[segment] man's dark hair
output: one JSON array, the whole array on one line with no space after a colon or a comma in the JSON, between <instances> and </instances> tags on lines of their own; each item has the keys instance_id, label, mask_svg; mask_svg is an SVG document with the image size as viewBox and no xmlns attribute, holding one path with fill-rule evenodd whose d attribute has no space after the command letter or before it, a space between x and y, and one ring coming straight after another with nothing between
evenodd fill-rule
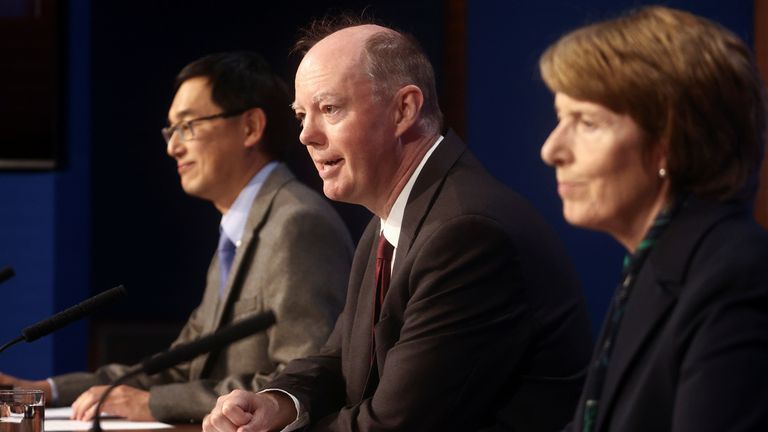
<instances>
[{"instance_id":1,"label":"man's dark hair","mask_svg":"<svg viewBox=\"0 0 768 432\"><path fill-rule=\"evenodd\" d=\"M207 79L211 87L211 98L224 112L234 112L260 107L264 112L267 120L262 143L262 151L273 159L283 160L286 153L286 145L295 141L297 136L293 114L289 106L292 98L285 82L272 72L271 68L264 58L256 52L238 51L207 55L188 64L180 71L176 78L174 91L178 91L179 87L186 81L192 78L203 77Z\"/></svg>"}]
</instances>

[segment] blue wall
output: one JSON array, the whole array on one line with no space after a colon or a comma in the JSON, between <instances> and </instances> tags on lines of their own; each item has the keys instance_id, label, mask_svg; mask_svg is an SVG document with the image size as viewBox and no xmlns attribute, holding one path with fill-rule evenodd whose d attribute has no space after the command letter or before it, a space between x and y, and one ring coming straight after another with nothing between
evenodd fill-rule
<instances>
[{"instance_id":1,"label":"blue wall","mask_svg":"<svg viewBox=\"0 0 768 432\"><path fill-rule=\"evenodd\" d=\"M62 106L67 118L61 138L65 140L68 154L66 167L57 171L37 172L0 172L0 192L3 198L0 208L0 265L12 265L17 276L0 286L0 305L2 312L0 331L0 344L17 337L21 329L86 298L90 292L90 189L89 172L90 168L89 55L90 38L89 0L71 0L69 4L65 66L67 78L63 81ZM31 343L17 345L0 354L0 371L29 378L44 377L63 370L86 368L86 324L78 323L63 331Z\"/></svg>"},{"instance_id":2,"label":"blue wall","mask_svg":"<svg viewBox=\"0 0 768 432\"><path fill-rule=\"evenodd\" d=\"M170 159L163 155L158 129L163 124L173 76L184 63L207 52L224 49L257 49L288 70L287 46L259 33L261 25L250 25L253 34L247 37L235 32L198 31L218 22L224 27L233 11L220 8L184 18L183 11L209 8L193 2L185 9L163 3L141 6L85 0L69 0L69 11L66 99L68 165L54 172L0 172L0 265L13 265L18 275L0 287L0 343L14 338L22 327L42 319L118 282L125 282L134 299L142 289L166 291L138 310L132 302L124 302L125 311L110 316L152 320L152 312L184 317L199 297L205 265L215 244L215 215L197 216L207 223L182 226L191 216L211 210L207 204L182 196ZM563 222L552 172L539 160L539 147L555 123L550 96L538 77L536 62L543 49L565 31L645 2L625 0L467 1L468 58L467 107L468 144L495 175L530 199L559 232L575 261L585 287L595 325L599 323L618 275L622 251L609 236L571 228ZM36 342L16 346L0 355L0 371L32 378L87 367L88 337L85 321ZM161 270L137 264L135 257L144 255L152 230L165 234L178 227L178 238L195 238L196 245L209 225L213 228L210 244L197 244L200 266L189 285L181 277L190 270ZM665 2L720 21L751 43L752 1L682 0ZM387 21L413 32L424 41L439 33L432 29L443 22L435 3L388 2ZM286 39L293 38L295 25L286 22L307 22L294 5L284 5L286 18L278 23ZM187 253L182 246L158 254L155 267L167 267L169 260L189 267L189 256L174 258L170 253ZM168 32L168 20L176 20L190 32ZM90 115L92 81L97 111ZM244 0L239 8L260 9L257 5ZM439 53L433 59L441 76ZM238 15L259 18L256 11ZM427 50L435 49L434 41L426 41ZM312 4L313 11L324 9L323 4ZM152 164L161 165L156 171L145 169ZM177 195L172 205L167 197Z\"/></svg>"},{"instance_id":3,"label":"blue wall","mask_svg":"<svg viewBox=\"0 0 768 432\"><path fill-rule=\"evenodd\" d=\"M539 56L547 46L567 31L600 19L610 18L632 7L659 2L620 0L598 0L582 1L548 0L544 1L468 1L468 51L467 116L469 145L494 174L528 198L555 227L563 239L577 267L587 296L594 328L600 324L610 296L618 280L624 250L605 234L586 231L567 226L561 215L561 203L557 195L553 171L540 161L539 149L556 122L553 110L553 98L539 78L537 64ZM717 0L679 0L663 2L668 6L684 9L717 21L734 31L751 45L753 10L752 0L742 0L725 2Z\"/></svg>"}]
</instances>

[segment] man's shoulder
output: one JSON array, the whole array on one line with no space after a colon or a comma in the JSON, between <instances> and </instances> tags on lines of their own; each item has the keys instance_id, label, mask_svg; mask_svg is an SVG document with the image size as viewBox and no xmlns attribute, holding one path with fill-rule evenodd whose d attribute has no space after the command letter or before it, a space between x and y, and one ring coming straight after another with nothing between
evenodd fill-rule
<instances>
[{"instance_id":1,"label":"man's shoulder","mask_svg":"<svg viewBox=\"0 0 768 432\"><path fill-rule=\"evenodd\" d=\"M317 235L323 232L340 240L345 244L351 244L349 232L341 217L328 200L294 177L292 177L281 184L272 197L265 223L265 229L277 230L283 233L286 229L292 232L307 232L308 230Z\"/></svg>"},{"instance_id":2,"label":"man's shoulder","mask_svg":"<svg viewBox=\"0 0 768 432\"><path fill-rule=\"evenodd\" d=\"M483 215L500 221L504 224L513 222L517 225L526 220L541 222L544 221L528 200L492 175L473 158L470 154L468 158L462 157L454 167L446 176L442 189L435 199L435 205L438 210L442 207L454 213L444 215L448 217L469 214Z\"/></svg>"},{"instance_id":3,"label":"man's shoulder","mask_svg":"<svg viewBox=\"0 0 768 432\"><path fill-rule=\"evenodd\" d=\"M427 206L415 207L407 218L412 221L419 217L420 226L415 234L418 237L427 238L436 233L447 233L450 228L473 232L494 232L497 239L505 241L516 250L525 250L528 255L527 260L568 262L568 258L563 245L553 227L527 199L494 177L470 154L463 154L447 173L440 188ZM422 207L427 213L422 213Z\"/></svg>"},{"instance_id":4,"label":"man's shoulder","mask_svg":"<svg viewBox=\"0 0 768 432\"><path fill-rule=\"evenodd\" d=\"M266 179L262 188L252 203L251 212L256 211L261 207L269 206L273 212L277 208L283 211L293 209L300 211L334 212L332 208L325 198L299 180L285 163L278 163Z\"/></svg>"},{"instance_id":5,"label":"man's shoulder","mask_svg":"<svg viewBox=\"0 0 768 432\"><path fill-rule=\"evenodd\" d=\"M337 214L328 200L296 178L292 178L284 183L275 193L273 206L285 210L291 210L300 212L321 213Z\"/></svg>"}]
</instances>

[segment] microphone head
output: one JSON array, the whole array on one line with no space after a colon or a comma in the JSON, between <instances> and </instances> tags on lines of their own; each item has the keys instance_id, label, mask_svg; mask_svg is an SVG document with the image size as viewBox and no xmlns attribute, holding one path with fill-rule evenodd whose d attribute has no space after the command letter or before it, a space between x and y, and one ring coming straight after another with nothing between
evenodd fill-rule
<instances>
[{"instance_id":1,"label":"microphone head","mask_svg":"<svg viewBox=\"0 0 768 432\"><path fill-rule=\"evenodd\" d=\"M120 285L90 298L55 315L47 319L25 328L20 332L27 342L31 342L91 313L94 310L106 304L114 301L125 296L126 292L124 286Z\"/></svg>"},{"instance_id":2,"label":"microphone head","mask_svg":"<svg viewBox=\"0 0 768 432\"><path fill-rule=\"evenodd\" d=\"M15 275L15 273L12 267L10 266L5 266L1 268L0 269L0 283L4 282L9 279Z\"/></svg>"}]
</instances>

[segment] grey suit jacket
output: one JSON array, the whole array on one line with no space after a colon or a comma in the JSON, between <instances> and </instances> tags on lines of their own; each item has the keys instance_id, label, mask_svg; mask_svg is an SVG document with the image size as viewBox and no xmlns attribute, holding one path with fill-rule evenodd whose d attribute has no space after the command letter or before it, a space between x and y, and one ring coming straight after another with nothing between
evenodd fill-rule
<instances>
[{"instance_id":1,"label":"grey suit jacket","mask_svg":"<svg viewBox=\"0 0 768 432\"><path fill-rule=\"evenodd\" d=\"M202 302L193 312L173 345L191 341L249 315L271 309L277 315L277 324L264 333L254 335L233 344L222 351L205 355L154 376L140 376L126 384L150 391L150 408L154 417L162 421L200 421L214 406L217 397L238 388L257 390L290 360L316 352L326 340L344 303L345 291L353 249L348 230L328 202L298 181L284 164L280 164L269 176L252 205L241 244L235 255L224 298L219 298L220 277L218 256L214 255L208 271L207 283ZM68 405L92 385L109 383L126 372L128 365L111 364L100 368L94 373L76 373L53 377L59 395L58 404Z\"/></svg>"}]
</instances>

